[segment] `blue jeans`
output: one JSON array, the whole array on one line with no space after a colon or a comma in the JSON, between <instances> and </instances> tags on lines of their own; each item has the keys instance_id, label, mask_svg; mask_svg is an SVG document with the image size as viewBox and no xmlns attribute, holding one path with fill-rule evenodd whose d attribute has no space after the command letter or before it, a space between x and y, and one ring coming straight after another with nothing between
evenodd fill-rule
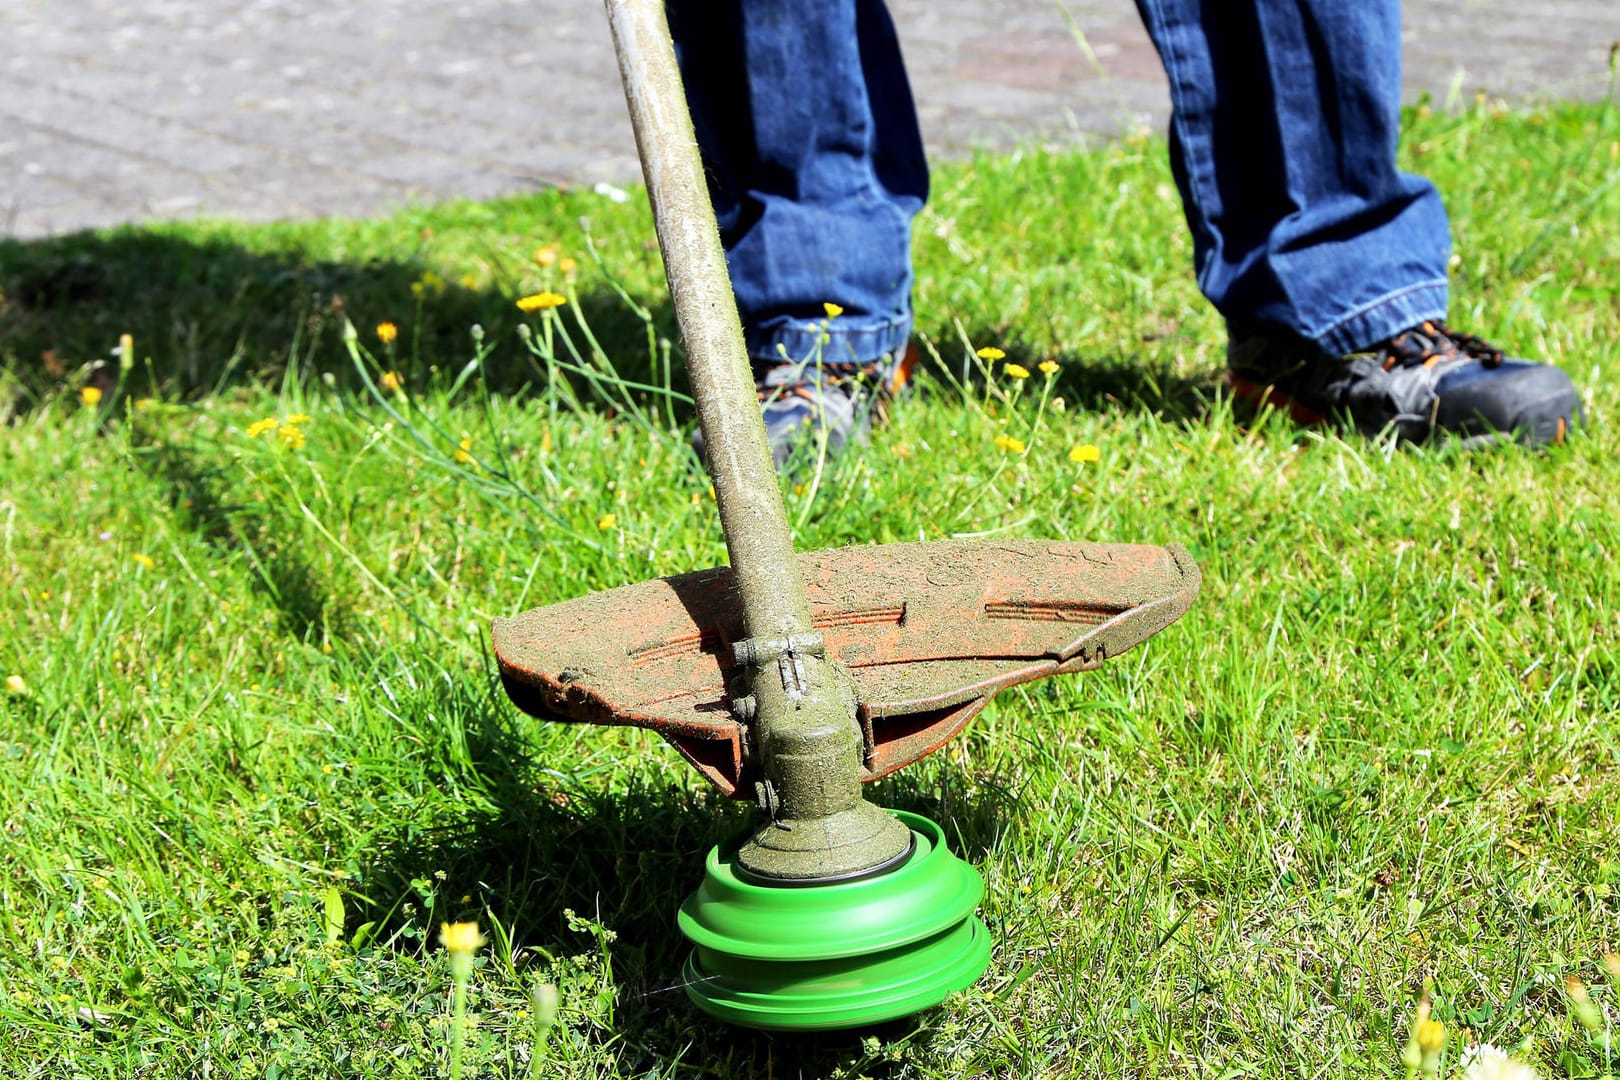
<instances>
[{"instance_id":1,"label":"blue jeans","mask_svg":"<svg viewBox=\"0 0 1620 1080\"><path fill-rule=\"evenodd\" d=\"M1261 333L1304 338L1330 356L1366 347L1422 321L1445 317L1450 229L1434 186L1395 167L1400 82L1399 0L1251 0L1136 0L1164 65L1172 96L1171 160L1194 245L1198 285L1238 337ZM910 223L927 197L927 169L897 39L882 0L670 0L668 7L752 356L804 358L820 333L824 300L843 305L826 359L869 361L902 345L911 328Z\"/></svg>"}]
</instances>

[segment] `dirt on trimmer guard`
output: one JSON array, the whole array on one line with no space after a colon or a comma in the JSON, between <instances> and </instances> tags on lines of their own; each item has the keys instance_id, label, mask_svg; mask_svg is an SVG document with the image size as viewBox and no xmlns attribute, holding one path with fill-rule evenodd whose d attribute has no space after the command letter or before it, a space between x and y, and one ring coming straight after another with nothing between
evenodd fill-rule
<instances>
[{"instance_id":1,"label":"dirt on trimmer guard","mask_svg":"<svg viewBox=\"0 0 1620 1080\"><path fill-rule=\"evenodd\" d=\"M1126 651L1175 621L1195 599L1201 577L1182 547L1016 540L854 546L799 555L815 628L825 640L826 655L848 671L856 688L866 781L880 778L932 752L949 740L1002 689L1046 676L1088 670ZM494 646L507 693L521 709L542 719L644 727L659 733L728 796L753 799L757 776L745 708L732 696L741 670L731 647L745 637L728 570L724 566L612 589L494 622Z\"/></svg>"},{"instance_id":2,"label":"dirt on trimmer guard","mask_svg":"<svg viewBox=\"0 0 1620 1080\"><path fill-rule=\"evenodd\" d=\"M939 748L1004 688L1039 678L1094 668L1174 622L1195 599L1201 578L1183 548L1019 540L858 546L798 555L814 629L824 643L826 657L846 670L855 688L864 780L877 779ZM733 848L711 851L702 885L681 907L679 925L694 947L683 974L689 996L702 1009L733 1024L788 1031L839 1029L891 1020L937 1003L975 982L990 960L990 936L974 912L982 893L982 879L947 847L940 827L915 815L895 813L912 837L908 857L882 872L798 888L750 879ZM543 719L640 726L659 732L725 795L749 799L768 792L749 715L743 623L729 568L716 568L630 585L524 613L494 624L495 648L507 693L522 709Z\"/></svg>"}]
</instances>

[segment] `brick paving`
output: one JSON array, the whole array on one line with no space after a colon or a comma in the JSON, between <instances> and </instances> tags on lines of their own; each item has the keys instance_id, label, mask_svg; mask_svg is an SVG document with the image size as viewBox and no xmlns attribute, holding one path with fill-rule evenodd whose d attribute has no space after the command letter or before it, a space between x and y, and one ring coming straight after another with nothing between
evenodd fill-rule
<instances>
[{"instance_id":1,"label":"brick paving","mask_svg":"<svg viewBox=\"0 0 1620 1080\"><path fill-rule=\"evenodd\" d=\"M597 4L575 0L457 0L455 4L373 0L5 0L0 16L0 234L28 237L116 223L210 214L255 219L378 213L407 202L522 192L557 183L629 182L639 176L603 16ZM1129 0L891 0L931 153L937 158L1038 140L1069 144L1164 122L1168 107L1163 77ZM1515 101L1551 96L1599 98L1607 89L1608 47L1620 37L1620 4L1605 0L1407 0L1405 62L1407 95L1487 92Z\"/></svg>"}]
</instances>

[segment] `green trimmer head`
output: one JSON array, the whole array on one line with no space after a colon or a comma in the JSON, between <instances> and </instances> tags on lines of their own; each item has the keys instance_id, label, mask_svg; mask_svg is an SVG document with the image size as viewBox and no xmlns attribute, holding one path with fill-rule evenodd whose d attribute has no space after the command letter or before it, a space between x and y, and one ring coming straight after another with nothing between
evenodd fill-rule
<instances>
[{"instance_id":1,"label":"green trimmer head","mask_svg":"<svg viewBox=\"0 0 1620 1080\"><path fill-rule=\"evenodd\" d=\"M911 832L912 848L897 866L858 879L810 886L752 882L739 870L734 852L710 851L702 885L683 903L677 920L683 933L694 945L683 974L689 998L707 1013L739 1025L768 1030L812 1031L858 1027L894 1019L922 1010L975 983L992 955L989 933L974 913L984 887L978 873L948 850L941 828L917 814L892 812Z\"/></svg>"},{"instance_id":2,"label":"green trimmer head","mask_svg":"<svg viewBox=\"0 0 1620 1080\"><path fill-rule=\"evenodd\" d=\"M974 870L948 850L940 827L916 815L887 813L861 797L861 786L940 748L1000 690L1029 680L1094 668L1178 619L1199 590L1198 569L1183 548L1010 539L879 545L796 555L755 392L752 373L661 0L605 0L675 310L730 564L595 593L494 623L494 646L506 691L523 710L550 720L641 726L659 732L724 794L758 803L758 824L739 846L711 852L702 884L680 910L679 925L694 946L684 974L692 1001L718 1018L757 1028L810 1031L860 1026L917 1012L974 983L990 960L990 939L974 912L983 884Z\"/></svg>"}]
</instances>

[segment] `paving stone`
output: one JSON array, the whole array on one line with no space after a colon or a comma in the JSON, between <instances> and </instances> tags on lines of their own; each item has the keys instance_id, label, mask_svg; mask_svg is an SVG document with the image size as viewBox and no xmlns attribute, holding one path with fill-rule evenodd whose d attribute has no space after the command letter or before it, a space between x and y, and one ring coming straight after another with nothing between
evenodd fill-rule
<instances>
[{"instance_id":1,"label":"paving stone","mask_svg":"<svg viewBox=\"0 0 1620 1080\"><path fill-rule=\"evenodd\" d=\"M523 192L558 183L628 183L640 176L601 7L572 0L459 0L454 6L371 0L4 0L0 16L0 227L20 236L194 213L271 217L374 213L409 202ZM891 0L931 155L946 157L1040 141L1072 145L1164 123L1169 102L1155 53L1127 0ZM1609 45L1620 36L1615 0L1407 0L1405 36L1406 96L1491 93L1517 100L1560 96L1599 97L1606 91Z\"/></svg>"}]
</instances>

